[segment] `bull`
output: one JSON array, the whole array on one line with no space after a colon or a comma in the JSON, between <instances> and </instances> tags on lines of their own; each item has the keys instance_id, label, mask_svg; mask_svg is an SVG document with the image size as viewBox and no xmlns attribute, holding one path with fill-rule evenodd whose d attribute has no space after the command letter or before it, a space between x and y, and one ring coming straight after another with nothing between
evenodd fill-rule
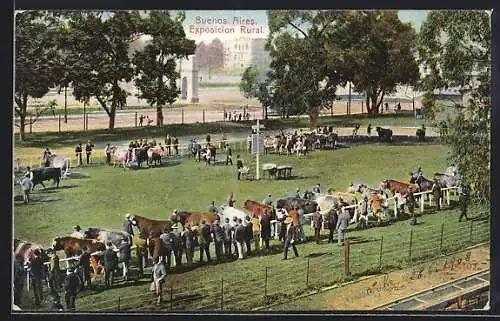
<instances>
[{"instance_id":1,"label":"bull","mask_svg":"<svg viewBox=\"0 0 500 321\"><path fill-rule=\"evenodd\" d=\"M299 206L298 207L303 209L305 214L311 213L315 212L317 207L317 201L295 198L285 198L283 199L279 199L277 202L276 208L281 209L279 208L284 208L288 211L289 211L293 210L295 206Z\"/></svg>"},{"instance_id":2,"label":"bull","mask_svg":"<svg viewBox=\"0 0 500 321\"><path fill-rule=\"evenodd\" d=\"M45 190L45 188L46 188L42 181L53 179L54 183L58 188L61 178L62 174L61 172L61 168L49 167L45 167L47 168L41 168L33 169L32 171L33 175L32 184L33 182L32 188L32 192L37 184L41 184Z\"/></svg>"},{"instance_id":3,"label":"bull","mask_svg":"<svg viewBox=\"0 0 500 321\"><path fill-rule=\"evenodd\" d=\"M384 141L389 142L393 139L392 138L393 133L391 129L382 128L380 127L376 127L376 131L377 131L379 137L379 141Z\"/></svg>"}]
</instances>

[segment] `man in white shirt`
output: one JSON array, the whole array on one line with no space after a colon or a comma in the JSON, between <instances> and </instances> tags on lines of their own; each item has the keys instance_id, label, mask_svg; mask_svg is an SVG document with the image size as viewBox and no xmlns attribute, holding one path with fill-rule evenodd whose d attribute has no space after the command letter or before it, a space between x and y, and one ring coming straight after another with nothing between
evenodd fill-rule
<instances>
[{"instance_id":1,"label":"man in white shirt","mask_svg":"<svg viewBox=\"0 0 500 321\"><path fill-rule=\"evenodd\" d=\"M75 225L73 229L74 229L73 233L69 236L77 238L84 239L84 235L81 232L81 227L79 225Z\"/></svg>"}]
</instances>

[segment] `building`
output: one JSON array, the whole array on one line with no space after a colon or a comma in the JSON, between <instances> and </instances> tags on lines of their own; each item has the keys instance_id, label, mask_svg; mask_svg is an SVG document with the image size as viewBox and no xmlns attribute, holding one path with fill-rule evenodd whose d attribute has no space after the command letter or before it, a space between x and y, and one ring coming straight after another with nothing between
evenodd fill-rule
<instances>
[{"instance_id":1,"label":"building","mask_svg":"<svg viewBox=\"0 0 500 321\"><path fill-rule=\"evenodd\" d=\"M265 49L266 38L240 38L225 40L223 41L224 49L224 60L223 58L224 68L243 69L251 65L262 67L268 66L269 62L269 53Z\"/></svg>"}]
</instances>

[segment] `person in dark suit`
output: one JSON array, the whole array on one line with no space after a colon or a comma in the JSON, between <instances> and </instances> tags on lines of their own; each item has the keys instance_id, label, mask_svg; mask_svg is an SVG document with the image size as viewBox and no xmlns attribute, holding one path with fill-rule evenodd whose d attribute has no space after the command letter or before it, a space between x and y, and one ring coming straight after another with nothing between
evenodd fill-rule
<instances>
[{"instance_id":1,"label":"person in dark suit","mask_svg":"<svg viewBox=\"0 0 500 321\"><path fill-rule=\"evenodd\" d=\"M222 261L223 257L223 246L225 239L225 234L223 228L219 225L219 220L215 220L214 224L212 226L212 230L214 237L214 241L217 260L218 261Z\"/></svg>"},{"instance_id":2,"label":"person in dark suit","mask_svg":"<svg viewBox=\"0 0 500 321\"><path fill-rule=\"evenodd\" d=\"M179 143L178 139L175 135L173 139L173 144L174 150L176 155L178 155L178 151Z\"/></svg>"},{"instance_id":3,"label":"person in dark suit","mask_svg":"<svg viewBox=\"0 0 500 321\"><path fill-rule=\"evenodd\" d=\"M129 235L129 244L132 244L132 240L134 235L133 224L131 217L131 216L128 212L125 216L125 220L123 222L123 231L128 233Z\"/></svg>"},{"instance_id":4,"label":"person in dark suit","mask_svg":"<svg viewBox=\"0 0 500 321\"><path fill-rule=\"evenodd\" d=\"M227 144L225 145L226 153L226 165L227 165L231 164L229 165L233 166L232 154L232 150L229 144Z\"/></svg>"},{"instance_id":5,"label":"person in dark suit","mask_svg":"<svg viewBox=\"0 0 500 321\"><path fill-rule=\"evenodd\" d=\"M182 234L184 249L186 254L187 264L190 267L193 263L194 249L196 245L196 238L195 233L192 229L190 224L186 222L185 226L185 230L183 234Z\"/></svg>"},{"instance_id":6,"label":"person in dark suit","mask_svg":"<svg viewBox=\"0 0 500 321\"><path fill-rule=\"evenodd\" d=\"M440 187L439 184L435 183L434 183L432 187L432 192L436 205L436 209L439 210L440 210L440 201L442 196L442 192Z\"/></svg>"},{"instance_id":7,"label":"person in dark suit","mask_svg":"<svg viewBox=\"0 0 500 321\"><path fill-rule=\"evenodd\" d=\"M85 245L83 248L83 253L79 256L78 266L81 267L80 272L81 270L82 281L80 289L81 291L84 290L84 286L86 282L88 287L90 288L91 284L90 262L91 257L89 251Z\"/></svg>"},{"instance_id":8,"label":"person in dark suit","mask_svg":"<svg viewBox=\"0 0 500 321\"><path fill-rule=\"evenodd\" d=\"M322 226L323 219L322 214L318 211L320 211L320 207L318 205L317 208L315 212L314 212L312 216L313 226L315 233L315 238L316 244L319 244L320 242L320 234Z\"/></svg>"},{"instance_id":9,"label":"person in dark suit","mask_svg":"<svg viewBox=\"0 0 500 321\"><path fill-rule=\"evenodd\" d=\"M31 268L30 273L31 271L32 282L35 300L35 305L40 305L43 298L43 290L42 283L43 285L44 275L43 260L41 256L41 252L38 248L34 252L35 258L31 261L30 268Z\"/></svg>"},{"instance_id":10,"label":"person in dark suit","mask_svg":"<svg viewBox=\"0 0 500 321\"><path fill-rule=\"evenodd\" d=\"M237 155L237 179L240 180L241 174L240 170L243 168L243 164L240 158L240 155Z\"/></svg>"},{"instance_id":11,"label":"person in dark suit","mask_svg":"<svg viewBox=\"0 0 500 321\"><path fill-rule=\"evenodd\" d=\"M199 261L201 262L205 261L203 259L204 251L206 254L208 263L209 262L211 262L210 251L209 252L210 243L213 241L211 233L211 229L209 225L208 224L207 225L205 220L203 220L201 229L200 234L200 247L199 245L200 252L200 256Z\"/></svg>"},{"instance_id":12,"label":"person in dark suit","mask_svg":"<svg viewBox=\"0 0 500 321\"><path fill-rule=\"evenodd\" d=\"M410 225L414 225L417 224L417 220L414 211L416 201L415 198L413 191L411 187L409 187L406 196L406 202L410 216Z\"/></svg>"},{"instance_id":13,"label":"person in dark suit","mask_svg":"<svg viewBox=\"0 0 500 321\"><path fill-rule=\"evenodd\" d=\"M78 162L78 166L81 166L83 162L82 159L82 153L83 151L82 147L82 143L79 143L75 148L75 157L77 158Z\"/></svg>"},{"instance_id":14,"label":"person in dark suit","mask_svg":"<svg viewBox=\"0 0 500 321\"><path fill-rule=\"evenodd\" d=\"M86 154L86 161L87 165L90 164L90 159L92 151L93 148L95 147L93 143L89 140L88 141L85 148Z\"/></svg>"},{"instance_id":15,"label":"person in dark suit","mask_svg":"<svg viewBox=\"0 0 500 321\"><path fill-rule=\"evenodd\" d=\"M338 246L342 246L344 241L347 239L347 230L349 223L350 217L347 211L345 210L341 210L340 214L337 221L336 228L337 233L338 237Z\"/></svg>"},{"instance_id":16,"label":"person in dark suit","mask_svg":"<svg viewBox=\"0 0 500 321\"><path fill-rule=\"evenodd\" d=\"M261 236L262 240L264 243L264 247L268 252L269 250L269 243L271 236L271 222L270 216L268 212L268 210L266 210L264 214L261 218L260 220L261 230Z\"/></svg>"},{"instance_id":17,"label":"person in dark suit","mask_svg":"<svg viewBox=\"0 0 500 321\"><path fill-rule=\"evenodd\" d=\"M22 305L21 304L21 296L22 290L24 286L25 276L25 270L23 264L24 259L23 256L19 254L15 256L14 265L14 281L13 279L14 286L13 290L14 294L14 304L18 306Z\"/></svg>"},{"instance_id":18,"label":"person in dark suit","mask_svg":"<svg viewBox=\"0 0 500 321\"><path fill-rule=\"evenodd\" d=\"M116 269L118 260L116 252L113 250L111 241L107 243L107 248L104 252L104 265L105 279L105 283L108 288L112 286L114 281L114 270Z\"/></svg>"},{"instance_id":19,"label":"person in dark suit","mask_svg":"<svg viewBox=\"0 0 500 321\"><path fill-rule=\"evenodd\" d=\"M249 216L245 217L246 226L245 227L245 241L248 255L250 255L252 254L251 249L251 242L253 239L253 225L251 221Z\"/></svg>"},{"instance_id":20,"label":"person in dark suit","mask_svg":"<svg viewBox=\"0 0 500 321\"><path fill-rule=\"evenodd\" d=\"M79 282L77 274L72 267L67 268L67 273L64 284L65 294L66 309L68 310L75 311L76 307L75 308L75 303L77 295L78 290Z\"/></svg>"},{"instance_id":21,"label":"person in dark suit","mask_svg":"<svg viewBox=\"0 0 500 321\"><path fill-rule=\"evenodd\" d=\"M297 249L295 243L298 238L298 226L297 226L293 224L293 220L289 217L284 221L287 225L287 229L286 234L284 246L284 256L281 260L287 260L288 256L288 250L290 246L292 246L294 253L296 257L300 257Z\"/></svg>"},{"instance_id":22,"label":"person in dark suit","mask_svg":"<svg viewBox=\"0 0 500 321\"><path fill-rule=\"evenodd\" d=\"M333 234L336 227L338 215L337 216L337 212L335 208L331 208L333 209L330 209L327 215L327 219L329 231L328 243L332 243L334 242L333 238Z\"/></svg>"},{"instance_id":23,"label":"person in dark suit","mask_svg":"<svg viewBox=\"0 0 500 321\"><path fill-rule=\"evenodd\" d=\"M222 227L225 235L224 240L224 251L225 257L229 259L232 256L231 245L233 242L233 238L234 228L230 223L230 222L229 218L225 218L225 223Z\"/></svg>"},{"instance_id":24,"label":"person in dark suit","mask_svg":"<svg viewBox=\"0 0 500 321\"><path fill-rule=\"evenodd\" d=\"M460 209L461 213L459 219L460 223L465 216L466 221L470 220L467 216L468 203L469 199L469 192L467 186L463 184L459 184L459 201Z\"/></svg>"}]
</instances>

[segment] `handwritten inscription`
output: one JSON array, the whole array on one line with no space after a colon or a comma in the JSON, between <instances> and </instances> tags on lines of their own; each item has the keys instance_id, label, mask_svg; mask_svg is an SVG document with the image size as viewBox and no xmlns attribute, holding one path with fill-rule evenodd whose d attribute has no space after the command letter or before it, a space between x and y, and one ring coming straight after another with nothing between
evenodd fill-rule
<instances>
[{"instance_id":1,"label":"handwritten inscription","mask_svg":"<svg viewBox=\"0 0 500 321\"><path fill-rule=\"evenodd\" d=\"M388 274L385 274L383 279L382 282L375 281L372 285L372 286L367 288L366 291L367 295L371 295L375 293L382 292L390 292L394 290L395 288L395 283L390 278Z\"/></svg>"},{"instance_id":2,"label":"handwritten inscription","mask_svg":"<svg viewBox=\"0 0 500 321\"><path fill-rule=\"evenodd\" d=\"M469 250L464 257L453 257L445 260L443 264L443 270L447 270L451 271L458 270L475 270L477 267L478 263L476 262L472 262L470 261L471 253Z\"/></svg>"}]
</instances>

